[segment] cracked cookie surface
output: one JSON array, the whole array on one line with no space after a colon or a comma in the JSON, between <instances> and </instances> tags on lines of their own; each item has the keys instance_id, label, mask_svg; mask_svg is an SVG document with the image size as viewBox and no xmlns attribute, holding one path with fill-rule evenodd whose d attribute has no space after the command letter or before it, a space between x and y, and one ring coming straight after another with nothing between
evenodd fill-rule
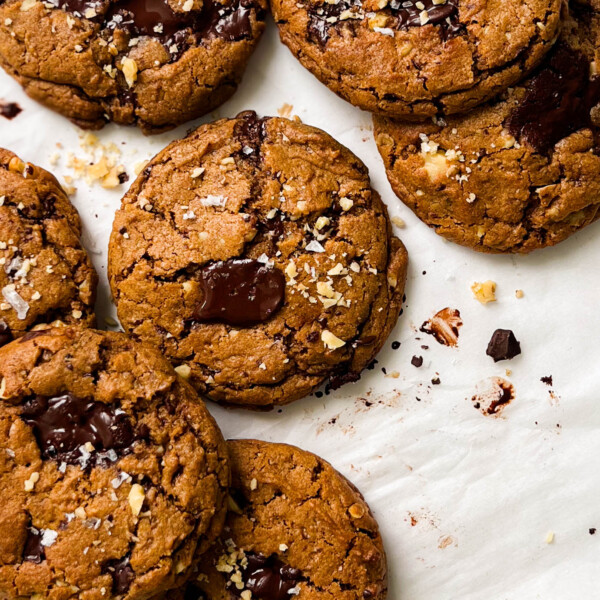
<instances>
[{"instance_id":1,"label":"cracked cookie surface","mask_svg":"<svg viewBox=\"0 0 600 600\"><path fill-rule=\"evenodd\" d=\"M562 0L522 0L507 2L500 0L425 0L421 2L397 0L301 0L271 0L271 7L283 41L304 66L333 91L356 106L372 112L403 119L420 120L440 114L462 113L495 96L520 80L539 63L557 37L560 27Z\"/></svg>"},{"instance_id":2,"label":"cracked cookie surface","mask_svg":"<svg viewBox=\"0 0 600 600\"><path fill-rule=\"evenodd\" d=\"M227 100L237 88L248 59L263 31L266 6L265 0L52 0L45 2L34 0L0 0L0 65L21 84L31 97L69 118L80 127L98 129L110 120L123 124L137 124L146 133L161 131L206 114Z\"/></svg>"},{"instance_id":3,"label":"cracked cookie surface","mask_svg":"<svg viewBox=\"0 0 600 600\"><path fill-rule=\"evenodd\" d=\"M116 214L109 249L109 279L121 322L130 335L161 349L183 375L215 401L251 407L271 408L305 396L330 377L333 385L356 380L383 344L400 314L408 255L402 243L392 235L385 206L370 185L367 169L355 155L318 129L281 118L260 119L251 112L203 126L158 154L133 184Z\"/></svg>"},{"instance_id":4,"label":"cracked cookie surface","mask_svg":"<svg viewBox=\"0 0 600 600\"><path fill-rule=\"evenodd\" d=\"M67 600L145 599L179 583L222 530L229 477L226 446L216 425L192 388L178 377L166 360L154 351L129 340L125 335L69 327L33 333L0 349L0 489L3 497L0 512L0 596L8 600L27 597Z\"/></svg>"},{"instance_id":5,"label":"cracked cookie surface","mask_svg":"<svg viewBox=\"0 0 600 600\"><path fill-rule=\"evenodd\" d=\"M468 115L447 118L444 124L411 125L379 117L374 118L375 138L394 191L423 221L446 239L483 252L504 253L523 253L556 244L597 219L600 213L600 155L598 151L600 84L596 69L600 55L600 2L596 0L571 2L571 15L565 23L561 39L530 79L509 91L502 99L478 108Z\"/></svg>"},{"instance_id":6,"label":"cracked cookie surface","mask_svg":"<svg viewBox=\"0 0 600 600\"><path fill-rule=\"evenodd\" d=\"M81 225L79 215L56 179L47 171L30 163L25 163L11 152L0 148L0 346L34 328L58 321L67 324L93 327L97 276L90 259L80 243Z\"/></svg>"},{"instance_id":7,"label":"cracked cookie surface","mask_svg":"<svg viewBox=\"0 0 600 600\"><path fill-rule=\"evenodd\" d=\"M387 593L387 574L385 553L376 521L359 491L323 459L293 446L250 440L228 441L232 470L232 487L230 509L222 536L199 566L201 572L185 589L169 595L169 600L227 600L253 598L260 600L286 600L290 598L318 600L384 600Z\"/></svg>"}]
</instances>

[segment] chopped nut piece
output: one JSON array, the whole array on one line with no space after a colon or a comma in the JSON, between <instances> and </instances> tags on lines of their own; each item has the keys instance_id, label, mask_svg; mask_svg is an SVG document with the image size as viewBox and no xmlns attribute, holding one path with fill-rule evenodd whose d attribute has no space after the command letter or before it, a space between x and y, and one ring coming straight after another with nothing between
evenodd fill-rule
<instances>
[{"instance_id":1,"label":"chopped nut piece","mask_svg":"<svg viewBox=\"0 0 600 600\"><path fill-rule=\"evenodd\" d=\"M134 85L137 79L138 67L136 61L128 57L124 57L121 62L121 68L127 84L130 88Z\"/></svg>"},{"instance_id":2,"label":"chopped nut piece","mask_svg":"<svg viewBox=\"0 0 600 600\"><path fill-rule=\"evenodd\" d=\"M361 518L364 516L365 512L364 508L362 505L355 503L349 507L348 511L351 517L356 518Z\"/></svg>"},{"instance_id":3,"label":"chopped nut piece","mask_svg":"<svg viewBox=\"0 0 600 600\"><path fill-rule=\"evenodd\" d=\"M34 488L35 484L39 481L40 477L39 473L37 472L33 472L30 476L24 483L24 487L25 491L32 491Z\"/></svg>"},{"instance_id":4,"label":"chopped nut piece","mask_svg":"<svg viewBox=\"0 0 600 600\"><path fill-rule=\"evenodd\" d=\"M321 334L321 339L327 348L334 350L340 348L344 346L346 342L342 340L336 336L331 332L327 330L323 330Z\"/></svg>"},{"instance_id":5,"label":"chopped nut piece","mask_svg":"<svg viewBox=\"0 0 600 600\"><path fill-rule=\"evenodd\" d=\"M184 379L188 380L191 374L191 369L188 364L183 364L178 366L174 369L178 374L180 376Z\"/></svg>"},{"instance_id":6,"label":"chopped nut piece","mask_svg":"<svg viewBox=\"0 0 600 600\"><path fill-rule=\"evenodd\" d=\"M128 501L131 509L134 516L138 516L140 512L145 498L145 494L144 489L141 485L136 483L132 485L128 497Z\"/></svg>"},{"instance_id":7,"label":"chopped nut piece","mask_svg":"<svg viewBox=\"0 0 600 600\"><path fill-rule=\"evenodd\" d=\"M480 303L485 304L496 301L495 290L496 292L496 283L490 280L483 282L476 282L472 284L471 289L475 297Z\"/></svg>"}]
</instances>

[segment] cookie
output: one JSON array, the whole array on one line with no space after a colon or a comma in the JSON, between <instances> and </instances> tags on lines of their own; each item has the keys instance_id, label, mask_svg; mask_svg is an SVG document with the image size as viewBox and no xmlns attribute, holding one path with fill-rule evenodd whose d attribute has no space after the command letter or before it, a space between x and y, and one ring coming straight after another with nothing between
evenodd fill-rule
<instances>
[{"instance_id":1,"label":"cookie","mask_svg":"<svg viewBox=\"0 0 600 600\"><path fill-rule=\"evenodd\" d=\"M56 322L84 326L93 326L97 275L87 254L80 244L81 224L78 213L55 178L45 170L30 163L25 163L11 152L0 148L0 346L32 329Z\"/></svg>"},{"instance_id":2,"label":"cookie","mask_svg":"<svg viewBox=\"0 0 600 600\"><path fill-rule=\"evenodd\" d=\"M356 380L380 348L396 322L401 306L408 258L401 242L391 235L387 212L378 194L371 189L367 169L358 158L322 131L284 118L260 118L249 112L202 126L185 139L173 143L155 157L130 188L116 214L109 249L109 278L122 326L133 337L161 349L184 376L211 399L228 404L267 408L297 400L331 378L334 386Z\"/></svg>"},{"instance_id":3,"label":"cookie","mask_svg":"<svg viewBox=\"0 0 600 600\"><path fill-rule=\"evenodd\" d=\"M560 29L562 0L514 0L510 2L479 0L299 0L271 0L271 7L283 41L302 64L334 92L360 108L392 117L414 120L422 120L436 115L460 113L494 97L521 79L538 64L554 43Z\"/></svg>"},{"instance_id":4,"label":"cookie","mask_svg":"<svg viewBox=\"0 0 600 600\"><path fill-rule=\"evenodd\" d=\"M292 446L252 440L228 441L232 470L232 489L229 512L221 539L201 562L199 575L182 591L169 595L169 600L180 598L187 600L287 600L291 599L383 600L387 593L387 574L385 553L376 521L359 491L329 464L313 454Z\"/></svg>"},{"instance_id":5,"label":"cookie","mask_svg":"<svg viewBox=\"0 0 600 600\"><path fill-rule=\"evenodd\" d=\"M146 134L161 131L206 114L227 100L234 92L241 78L248 59L263 31L266 6L265 0L54 0L45 3L35 0L3 0L0 4L0 65L21 84L29 96L67 117L84 129L99 129L109 120L122 124L137 124Z\"/></svg>"},{"instance_id":6,"label":"cookie","mask_svg":"<svg viewBox=\"0 0 600 600\"><path fill-rule=\"evenodd\" d=\"M599 128L600 78L595 73L600 56L600 1L588 0L582 2L571 2L571 16L565 24L561 40L531 78L511 90L499 101L482 106L466 116L448 118L443 122L411 125L375 116L375 138L393 188L399 198L440 235L454 242L483 252L504 253L524 253L558 243L598 218L600 206L600 175Z\"/></svg>"},{"instance_id":7,"label":"cookie","mask_svg":"<svg viewBox=\"0 0 600 600\"><path fill-rule=\"evenodd\" d=\"M229 477L226 446L215 423L193 389L178 377L166 360L155 351L132 341L122 334L100 332L88 329L64 328L31 334L0 349L0 488L3 497L0 512L0 597L7 600L27 597L69 600L146 599L181 582L222 530Z\"/></svg>"}]
</instances>

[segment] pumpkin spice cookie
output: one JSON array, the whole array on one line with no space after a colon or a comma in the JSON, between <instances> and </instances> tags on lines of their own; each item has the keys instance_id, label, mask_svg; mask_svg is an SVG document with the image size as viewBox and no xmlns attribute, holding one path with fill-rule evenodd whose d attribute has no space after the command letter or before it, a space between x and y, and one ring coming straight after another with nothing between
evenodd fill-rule
<instances>
[{"instance_id":1,"label":"pumpkin spice cookie","mask_svg":"<svg viewBox=\"0 0 600 600\"><path fill-rule=\"evenodd\" d=\"M0 65L21 84L31 97L67 117L83 128L99 129L109 120L122 124L136 124L146 133L161 131L206 114L227 100L234 92L241 78L247 62L263 30L266 7L266 0L52 0L45 2L34 0L3 0L0 4Z\"/></svg>"},{"instance_id":2,"label":"pumpkin spice cookie","mask_svg":"<svg viewBox=\"0 0 600 600\"><path fill-rule=\"evenodd\" d=\"M394 191L422 220L447 239L483 252L523 253L559 243L600 216L600 154L599 150L600 116L600 78L595 72L600 59L600 0L584 0L570 3L571 15L564 25L561 40L530 79L511 90L499 101L482 106L466 116L447 118L444 122L413 125L375 116L375 138Z\"/></svg>"},{"instance_id":3,"label":"pumpkin spice cookie","mask_svg":"<svg viewBox=\"0 0 600 600\"><path fill-rule=\"evenodd\" d=\"M514 0L510 2L479 0L271 0L271 7L283 41L302 64L333 91L356 106L372 112L403 119L422 120L436 115L462 113L495 96L520 80L538 64L551 47L559 33L563 0Z\"/></svg>"},{"instance_id":4,"label":"pumpkin spice cookie","mask_svg":"<svg viewBox=\"0 0 600 600\"><path fill-rule=\"evenodd\" d=\"M381 347L397 320L401 308L408 256L401 242L392 236L386 210L377 192L371 189L367 169L359 159L321 130L282 118L260 118L249 112L202 126L185 139L174 142L152 160L127 193L115 217L109 250L109 278L121 322L127 333L160 349L193 384L215 401L252 407L272 408L307 395L330 377L333 385L356 380Z\"/></svg>"},{"instance_id":5,"label":"pumpkin spice cookie","mask_svg":"<svg viewBox=\"0 0 600 600\"><path fill-rule=\"evenodd\" d=\"M359 491L323 459L293 446L250 440L237 440L228 442L232 468L232 487L228 517L220 540L199 564L200 572L185 589L168 595L168 600L287 600L291 598L299 600L384 600L387 594L387 574L385 553L376 521Z\"/></svg>"},{"instance_id":6,"label":"pumpkin spice cookie","mask_svg":"<svg viewBox=\"0 0 600 600\"><path fill-rule=\"evenodd\" d=\"M56 322L93 327L97 276L89 258L80 243L81 225L78 213L55 178L42 168L24 162L11 152L0 148L0 346L32 329Z\"/></svg>"},{"instance_id":7,"label":"pumpkin spice cookie","mask_svg":"<svg viewBox=\"0 0 600 600\"><path fill-rule=\"evenodd\" d=\"M61 328L33 334L0 348L0 489L3 497L0 512L0 597L7 600L27 597L69 600L144 599L182 582L222 529L229 478L226 446L212 418L192 388L178 377L166 360L154 351L135 343L122 334L97 332L89 329Z\"/></svg>"}]
</instances>

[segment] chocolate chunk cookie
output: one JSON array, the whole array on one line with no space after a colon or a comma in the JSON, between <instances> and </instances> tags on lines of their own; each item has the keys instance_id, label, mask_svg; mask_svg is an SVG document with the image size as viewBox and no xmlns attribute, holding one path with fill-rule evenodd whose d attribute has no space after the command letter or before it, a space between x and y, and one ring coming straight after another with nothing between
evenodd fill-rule
<instances>
[{"instance_id":1,"label":"chocolate chunk cookie","mask_svg":"<svg viewBox=\"0 0 600 600\"><path fill-rule=\"evenodd\" d=\"M56 321L84 326L93 326L97 276L89 258L79 242L81 227L79 216L55 178L44 169L23 161L11 152L0 148L0 346L30 330Z\"/></svg>"},{"instance_id":2,"label":"chocolate chunk cookie","mask_svg":"<svg viewBox=\"0 0 600 600\"><path fill-rule=\"evenodd\" d=\"M216 108L233 94L241 78L247 62L263 30L266 6L265 0L48 0L0 0L0 65L21 84L30 96L69 118L83 128L99 129L109 120L122 124L138 124L145 133L161 131L198 117Z\"/></svg>"},{"instance_id":3,"label":"chocolate chunk cookie","mask_svg":"<svg viewBox=\"0 0 600 600\"><path fill-rule=\"evenodd\" d=\"M535 249L556 244L598 218L600 206L600 176L599 127L600 79L595 71L600 57L600 0L571 1L571 15L564 25L561 40L530 79L510 91L499 101L484 106L465 116L448 118L444 122L410 125L379 117L375 117L375 137L392 186L399 197L426 223L447 239L483 252L525 253Z\"/></svg>"},{"instance_id":4,"label":"chocolate chunk cookie","mask_svg":"<svg viewBox=\"0 0 600 600\"><path fill-rule=\"evenodd\" d=\"M385 553L377 524L359 491L323 459L293 446L250 440L228 441L233 480L228 517L221 539L200 564L200 573L188 587L176 595L187 600L287 600L291 599L382 600L386 597L387 585Z\"/></svg>"},{"instance_id":5,"label":"chocolate chunk cookie","mask_svg":"<svg viewBox=\"0 0 600 600\"><path fill-rule=\"evenodd\" d=\"M27 336L0 349L0 488L2 496L0 511L0 597L7 600L27 597L55 599L99 600L103 598L145 599L179 583L222 530L229 477L226 446L212 418L192 388L178 377L166 360L154 351L135 343L122 334L98 332L90 329L62 328Z\"/></svg>"},{"instance_id":6,"label":"chocolate chunk cookie","mask_svg":"<svg viewBox=\"0 0 600 600\"><path fill-rule=\"evenodd\" d=\"M109 251L109 278L121 322L130 335L158 347L199 390L218 402L266 408L290 402L308 394L331 376L333 385L355 380L382 345L399 316L408 259L403 244L391 234L387 212L377 192L371 189L367 169L357 157L319 129L281 118L259 118L250 112L203 126L158 154L133 184L115 217Z\"/></svg>"},{"instance_id":7,"label":"chocolate chunk cookie","mask_svg":"<svg viewBox=\"0 0 600 600\"><path fill-rule=\"evenodd\" d=\"M555 41L560 28L562 0L513 0L509 2L481 0L271 0L271 6L283 41L306 68L337 94L360 108L393 117L419 121L436 115L464 112L493 97L517 82L539 63Z\"/></svg>"}]
</instances>

